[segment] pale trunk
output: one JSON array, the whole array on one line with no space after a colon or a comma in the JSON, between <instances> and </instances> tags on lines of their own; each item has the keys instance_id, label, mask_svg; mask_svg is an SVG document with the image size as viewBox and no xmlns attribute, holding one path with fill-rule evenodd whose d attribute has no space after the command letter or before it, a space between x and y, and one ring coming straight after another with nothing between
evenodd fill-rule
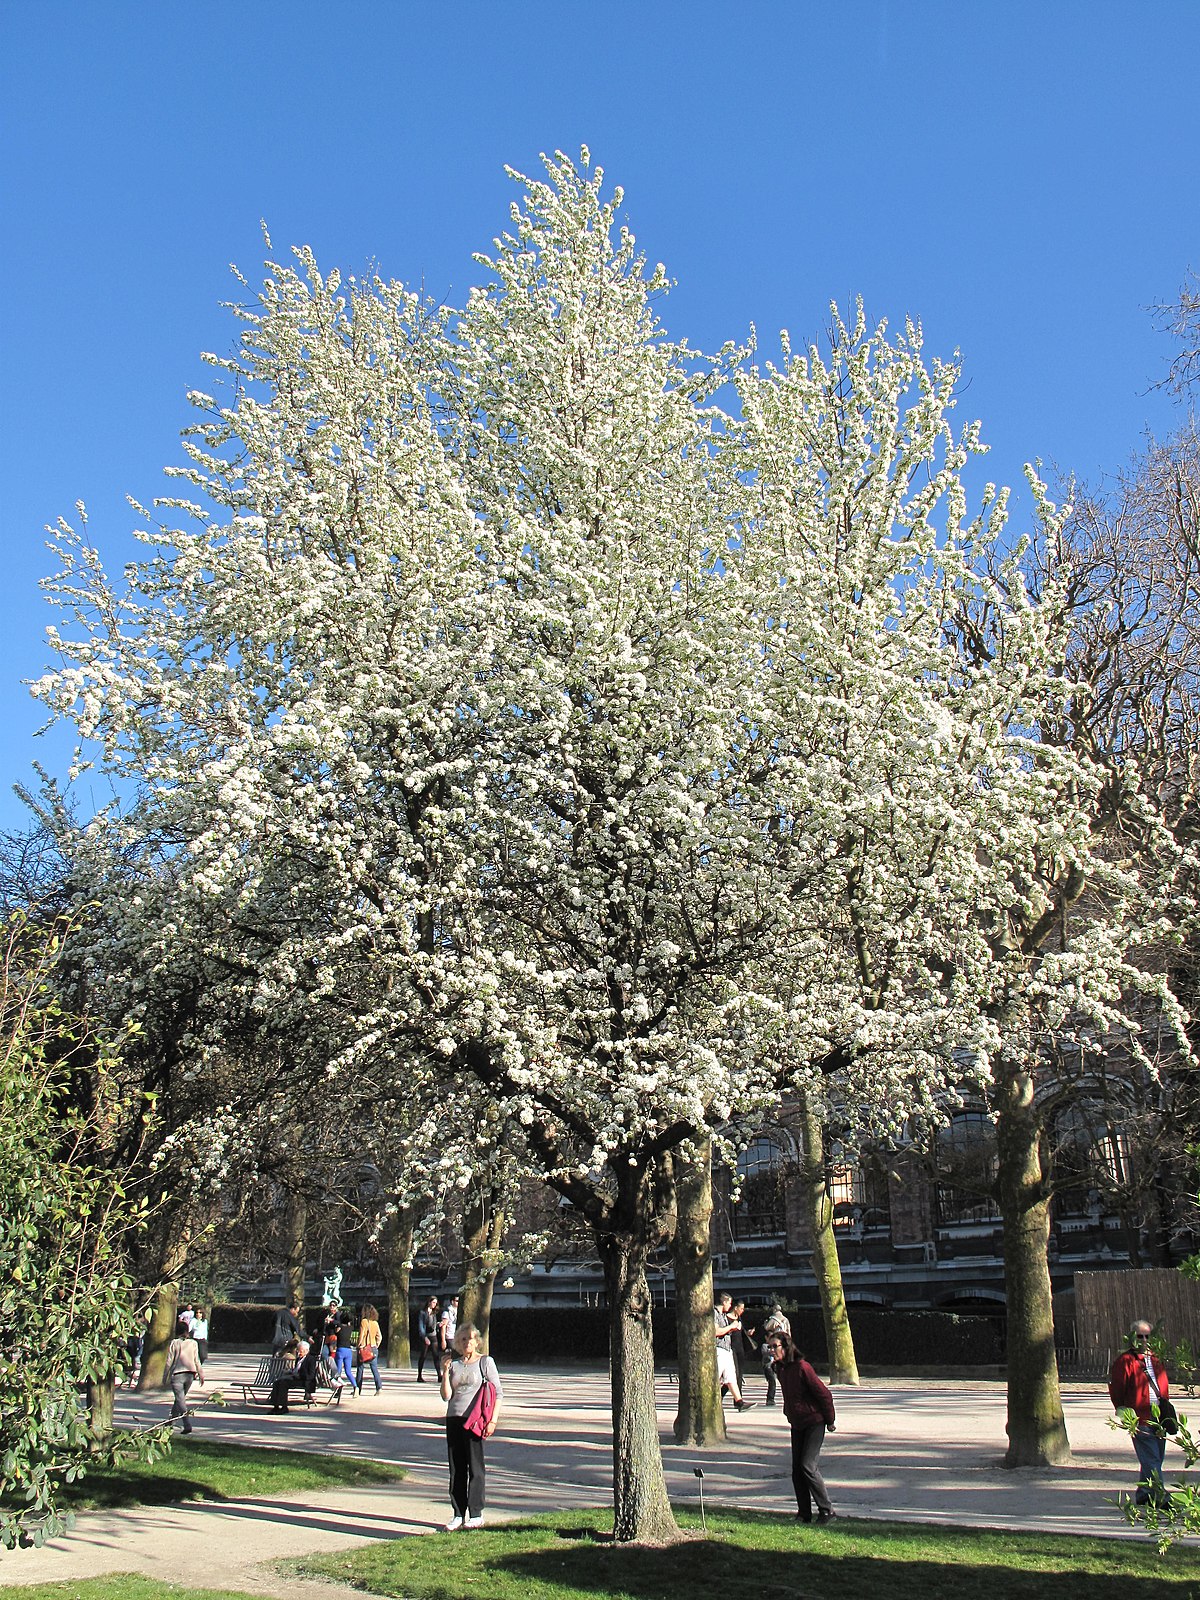
<instances>
[{"instance_id":1,"label":"pale trunk","mask_svg":"<svg viewBox=\"0 0 1200 1600\"><path fill-rule=\"evenodd\" d=\"M183 1226L177 1238L166 1241L157 1275L160 1282L152 1300L143 1344L138 1392L146 1392L160 1388L164 1385L168 1348L176 1334L180 1281L187 1261L190 1244L190 1229Z\"/></svg>"},{"instance_id":2,"label":"pale trunk","mask_svg":"<svg viewBox=\"0 0 1200 1600\"><path fill-rule=\"evenodd\" d=\"M676 1223L672 1247L675 1287L675 1311L678 1360L678 1410L674 1425L676 1442L703 1447L725 1440L726 1431L717 1372L710 1234L712 1203L711 1142L706 1140L692 1151L677 1151L674 1156Z\"/></svg>"},{"instance_id":3,"label":"pale trunk","mask_svg":"<svg viewBox=\"0 0 1200 1600\"><path fill-rule=\"evenodd\" d=\"M485 1352L488 1347L490 1319L496 1273L495 1261L505 1225L504 1213L495 1204L495 1195L488 1189L474 1196L463 1217L463 1251L459 1321L461 1325L472 1324L479 1330Z\"/></svg>"},{"instance_id":4,"label":"pale trunk","mask_svg":"<svg viewBox=\"0 0 1200 1600\"><path fill-rule=\"evenodd\" d=\"M860 1382L841 1274L833 1218L833 1206L827 1190L823 1138L820 1122L804 1094L799 1095L800 1120L804 1149L801 1177L801 1189L813 1253L812 1259L826 1335L830 1380L834 1384L856 1385Z\"/></svg>"},{"instance_id":5,"label":"pale trunk","mask_svg":"<svg viewBox=\"0 0 1200 1600\"><path fill-rule=\"evenodd\" d=\"M168 1348L176 1332L179 1297L178 1281L167 1280L160 1284L151 1305L151 1312L144 1339L140 1375L137 1387L140 1392L158 1389L164 1386Z\"/></svg>"},{"instance_id":6,"label":"pale trunk","mask_svg":"<svg viewBox=\"0 0 1200 1600\"><path fill-rule=\"evenodd\" d=\"M1007 1308L1007 1348L1008 1448L1004 1463L1011 1467L1064 1466L1071 1458L1060 1394L1055 1347L1051 1284L1048 1264L1049 1208L1039 1150L1040 1118L1035 1102L1032 1075L1022 1063L1008 1061L997 1066L998 1189L1002 1214Z\"/></svg>"},{"instance_id":7,"label":"pale trunk","mask_svg":"<svg viewBox=\"0 0 1200 1600\"><path fill-rule=\"evenodd\" d=\"M379 1243L379 1258L388 1304L388 1336L386 1350L386 1362L389 1367L405 1370L411 1366L409 1319L409 1293L414 1230L412 1209L402 1208L388 1218L381 1231Z\"/></svg>"},{"instance_id":8,"label":"pale trunk","mask_svg":"<svg viewBox=\"0 0 1200 1600\"><path fill-rule=\"evenodd\" d=\"M610 1327L610 1368L613 1426L614 1495L614 1539L620 1541L673 1542L679 1537L666 1489L656 1415L650 1293L646 1276L647 1248L644 1238L597 1232L597 1243L605 1271Z\"/></svg>"}]
</instances>

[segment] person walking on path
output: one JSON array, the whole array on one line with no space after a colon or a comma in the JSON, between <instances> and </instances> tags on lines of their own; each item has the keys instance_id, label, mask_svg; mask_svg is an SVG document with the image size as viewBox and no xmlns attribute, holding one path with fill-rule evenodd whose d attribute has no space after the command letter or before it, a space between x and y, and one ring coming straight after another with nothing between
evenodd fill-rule
<instances>
[{"instance_id":1,"label":"person walking on path","mask_svg":"<svg viewBox=\"0 0 1200 1600\"><path fill-rule=\"evenodd\" d=\"M322 1341L328 1361L333 1367L337 1365L338 1330L342 1319L342 1309L339 1301L331 1300L328 1305L322 1328Z\"/></svg>"},{"instance_id":2,"label":"person walking on path","mask_svg":"<svg viewBox=\"0 0 1200 1600\"><path fill-rule=\"evenodd\" d=\"M335 1373L350 1386L351 1393L357 1393L358 1386L354 1370L354 1351L352 1318L348 1311L342 1311L340 1315L334 1332L334 1356L333 1361Z\"/></svg>"},{"instance_id":3,"label":"person walking on path","mask_svg":"<svg viewBox=\"0 0 1200 1600\"><path fill-rule=\"evenodd\" d=\"M728 1387L733 1397L736 1409L740 1412L752 1408L755 1403L743 1398L737 1376L731 1344L731 1335L734 1330L740 1332L741 1325L733 1315L731 1296L727 1291L719 1295L714 1314L714 1330L716 1339L718 1376L722 1388Z\"/></svg>"},{"instance_id":4,"label":"person walking on path","mask_svg":"<svg viewBox=\"0 0 1200 1600\"><path fill-rule=\"evenodd\" d=\"M184 1433L189 1434L194 1430L187 1403L187 1394L195 1381L204 1386L203 1368L196 1342L187 1325L181 1318L177 1326L177 1336L169 1344L165 1378L173 1393L171 1420L182 1419Z\"/></svg>"},{"instance_id":5,"label":"person walking on path","mask_svg":"<svg viewBox=\"0 0 1200 1600\"><path fill-rule=\"evenodd\" d=\"M357 1358L356 1391L361 1394L363 1382L363 1368L368 1366L374 1379L376 1396L382 1391L382 1385L378 1364L378 1354L382 1337L377 1310L374 1305L368 1304L363 1307L359 1331Z\"/></svg>"},{"instance_id":6,"label":"person walking on path","mask_svg":"<svg viewBox=\"0 0 1200 1600\"><path fill-rule=\"evenodd\" d=\"M766 1405L772 1407L776 1405L777 1383L770 1343L770 1336L780 1334L790 1339L792 1332L790 1323L778 1301L772 1301L768 1308L767 1316L759 1327L761 1360L767 1385Z\"/></svg>"},{"instance_id":7,"label":"person walking on path","mask_svg":"<svg viewBox=\"0 0 1200 1600\"><path fill-rule=\"evenodd\" d=\"M438 1375L440 1381L444 1364L452 1357L454 1340L456 1332L459 1301L459 1297L456 1293L445 1302L438 1319L436 1352L436 1363Z\"/></svg>"},{"instance_id":8,"label":"person walking on path","mask_svg":"<svg viewBox=\"0 0 1200 1600\"><path fill-rule=\"evenodd\" d=\"M300 1335L301 1331L298 1317L299 1307L297 1302L293 1302L287 1307L277 1311L272 1340L272 1356L277 1357L282 1355L289 1343Z\"/></svg>"},{"instance_id":9,"label":"person walking on path","mask_svg":"<svg viewBox=\"0 0 1200 1600\"><path fill-rule=\"evenodd\" d=\"M430 1297L419 1313L418 1324L418 1345L417 1382L424 1382L423 1374L426 1361L432 1357L436 1372L439 1366L435 1350L435 1343L437 1336L437 1314L438 1302L436 1297Z\"/></svg>"},{"instance_id":10,"label":"person walking on path","mask_svg":"<svg viewBox=\"0 0 1200 1600\"><path fill-rule=\"evenodd\" d=\"M1166 1444L1165 1431L1152 1419L1151 1410L1169 1397L1169 1378L1164 1364L1150 1349L1151 1323L1139 1318L1130 1331L1129 1348L1117 1356L1110 1369L1109 1386L1110 1399L1117 1413L1127 1408L1136 1414L1138 1425L1133 1435L1133 1444L1139 1465L1139 1480L1133 1503L1166 1506L1171 1502L1163 1486L1162 1473Z\"/></svg>"},{"instance_id":11,"label":"person walking on path","mask_svg":"<svg viewBox=\"0 0 1200 1600\"><path fill-rule=\"evenodd\" d=\"M745 1302L737 1299L731 1307L735 1325L730 1329L730 1342L738 1388L743 1391L745 1387L745 1366L754 1348L745 1321Z\"/></svg>"},{"instance_id":12,"label":"person walking on path","mask_svg":"<svg viewBox=\"0 0 1200 1600\"><path fill-rule=\"evenodd\" d=\"M818 1458L827 1431L835 1431L836 1414L832 1394L788 1336L780 1332L767 1335L784 1404L784 1412L791 1429L792 1479L797 1501L797 1516L805 1523L812 1522L812 1506L816 1504L818 1522L823 1524L835 1516L823 1478L818 1467Z\"/></svg>"},{"instance_id":13,"label":"person walking on path","mask_svg":"<svg viewBox=\"0 0 1200 1600\"><path fill-rule=\"evenodd\" d=\"M446 1427L452 1514L445 1531L482 1527L485 1498L484 1440L492 1435L497 1424L503 1391L494 1361L483 1353L482 1339L477 1328L469 1323L456 1330L453 1346L454 1358L445 1362L440 1377L440 1393L447 1402ZM480 1402L480 1391L486 1381L494 1387L494 1407L478 1433L468 1426Z\"/></svg>"},{"instance_id":14,"label":"person walking on path","mask_svg":"<svg viewBox=\"0 0 1200 1600\"><path fill-rule=\"evenodd\" d=\"M208 1314L205 1306L197 1306L190 1324L190 1332L197 1345L200 1364L203 1365L208 1359L209 1323Z\"/></svg>"}]
</instances>

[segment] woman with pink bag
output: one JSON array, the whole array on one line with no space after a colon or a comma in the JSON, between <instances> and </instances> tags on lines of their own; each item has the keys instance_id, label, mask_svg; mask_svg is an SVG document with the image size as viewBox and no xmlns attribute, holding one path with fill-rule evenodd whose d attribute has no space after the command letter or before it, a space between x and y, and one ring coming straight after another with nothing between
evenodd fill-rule
<instances>
[{"instance_id":1,"label":"woman with pink bag","mask_svg":"<svg viewBox=\"0 0 1200 1600\"><path fill-rule=\"evenodd\" d=\"M453 1342L455 1357L443 1366L440 1392L448 1404L446 1423L452 1514L445 1531L482 1527L485 1495L485 1468L483 1442L494 1433L504 1392L493 1360L483 1354L482 1338L473 1323L457 1328Z\"/></svg>"}]
</instances>

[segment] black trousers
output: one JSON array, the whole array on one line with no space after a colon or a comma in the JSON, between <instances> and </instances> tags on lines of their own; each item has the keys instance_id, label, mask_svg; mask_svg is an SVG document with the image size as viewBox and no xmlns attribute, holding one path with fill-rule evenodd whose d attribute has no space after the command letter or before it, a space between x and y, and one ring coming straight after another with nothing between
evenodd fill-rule
<instances>
[{"instance_id":1,"label":"black trousers","mask_svg":"<svg viewBox=\"0 0 1200 1600\"><path fill-rule=\"evenodd\" d=\"M456 1514L477 1517L481 1515L485 1504L485 1470L483 1440L466 1429L461 1417L446 1417L447 1444L450 1478L450 1498Z\"/></svg>"},{"instance_id":2,"label":"black trousers","mask_svg":"<svg viewBox=\"0 0 1200 1600\"><path fill-rule=\"evenodd\" d=\"M273 1410L286 1412L289 1408L288 1399L289 1389L303 1389L305 1402L310 1401L315 1390L310 1390L306 1379L297 1377L293 1373L276 1380L270 1391L270 1402Z\"/></svg>"},{"instance_id":3,"label":"black trousers","mask_svg":"<svg viewBox=\"0 0 1200 1600\"><path fill-rule=\"evenodd\" d=\"M824 1422L805 1427L791 1427L792 1451L792 1481L801 1518L811 1518L814 1500L819 1511L831 1511L832 1507L823 1478L817 1464L826 1431Z\"/></svg>"},{"instance_id":4,"label":"black trousers","mask_svg":"<svg viewBox=\"0 0 1200 1600\"><path fill-rule=\"evenodd\" d=\"M423 1381L423 1373L427 1359L434 1355L432 1341L422 1337L418 1353L417 1372L418 1379ZM434 1365L436 1370L437 1365L436 1356L434 1356Z\"/></svg>"}]
</instances>

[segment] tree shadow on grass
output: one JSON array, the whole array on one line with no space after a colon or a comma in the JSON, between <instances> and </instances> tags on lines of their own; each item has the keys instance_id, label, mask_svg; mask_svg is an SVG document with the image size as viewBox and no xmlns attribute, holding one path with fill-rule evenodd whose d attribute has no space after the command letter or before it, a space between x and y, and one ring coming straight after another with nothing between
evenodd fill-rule
<instances>
[{"instance_id":1,"label":"tree shadow on grass","mask_svg":"<svg viewBox=\"0 0 1200 1600\"><path fill-rule=\"evenodd\" d=\"M494 1558L487 1567L538 1590L601 1596L615 1600L685 1600L730 1589L763 1600L940 1600L961 1600L962 1595L983 1594L990 1600L1043 1600L1052 1591L1056 1600L1164 1600L1175 1582L1190 1593L1197 1574L1160 1570L1153 1575L1073 1570L1057 1561L1052 1570L1021 1570L1020 1556L1015 1551L1010 1564L959 1560L942 1563L927 1558L907 1559L882 1538L878 1554L841 1553L811 1548L798 1542L795 1549L766 1549L695 1539L668 1547L618 1546L581 1527L578 1538L560 1537L551 1546Z\"/></svg>"}]
</instances>

